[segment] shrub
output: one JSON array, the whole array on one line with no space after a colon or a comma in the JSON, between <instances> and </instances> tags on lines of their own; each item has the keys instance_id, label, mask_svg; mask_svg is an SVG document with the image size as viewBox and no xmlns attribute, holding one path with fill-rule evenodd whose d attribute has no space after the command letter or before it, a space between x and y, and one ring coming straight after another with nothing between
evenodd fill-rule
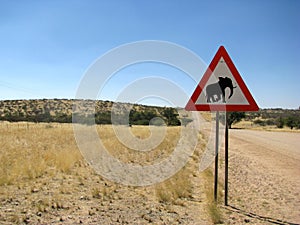
<instances>
[{"instance_id":1,"label":"shrub","mask_svg":"<svg viewBox=\"0 0 300 225\"><path fill-rule=\"evenodd\" d=\"M285 124L289 127L291 128L289 129L293 129L295 127L299 126L299 120L297 117L293 116L290 116L286 119Z\"/></svg>"},{"instance_id":2,"label":"shrub","mask_svg":"<svg viewBox=\"0 0 300 225\"><path fill-rule=\"evenodd\" d=\"M282 117L279 117L276 122L277 129L278 128L283 128L284 126L284 121Z\"/></svg>"}]
</instances>

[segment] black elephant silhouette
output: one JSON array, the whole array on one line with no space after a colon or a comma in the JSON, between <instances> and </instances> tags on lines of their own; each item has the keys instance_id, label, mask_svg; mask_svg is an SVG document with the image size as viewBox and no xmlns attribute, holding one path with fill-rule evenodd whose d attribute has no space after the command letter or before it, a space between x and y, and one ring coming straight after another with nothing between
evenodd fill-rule
<instances>
[{"instance_id":1,"label":"black elephant silhouette","mask_svg":"<svg viewBox=\"0 0 300 225\"><path fill-rule=\"evenodd\" d=\"M232 81L230 78L226 77L219 77L219 81L216 83L211 84L206 86L206 94L207 102L209 103L213 102L217 102L221 100L222 98L222 102L225 103L225 90L226 88L230 88L230 94L228 98L229 100L233 94L233 89L237 87L233 87Z\"/></svg>"}]
</instances>

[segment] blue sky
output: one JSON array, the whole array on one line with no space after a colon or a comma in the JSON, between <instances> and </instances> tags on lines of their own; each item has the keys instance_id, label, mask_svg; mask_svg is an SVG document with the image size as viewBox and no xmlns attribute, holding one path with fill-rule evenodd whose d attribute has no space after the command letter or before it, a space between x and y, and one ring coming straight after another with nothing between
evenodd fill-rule
<instances>
[{"instance_id":1,"label":"blue sky","mask_svg":"<svg viewBox=\"0 0 300 225\"><path fill-rule=\"evenodd\" d=\"M81 79L88 68L95 60L113 48L131 42L145 40L162 40L176 43L189 49L202 58L205 63L209 64L220 45L225 46L248 87L261 108L279 107L286 108L298 108L300 104L300 93L299 89L300 77L300 14L300 1L281 0L263 1L181 1L177 0L127 1L116 0L98 1L66 1L62 0L42 1L22 1L0 0L0 99L70 98L74 98L76 91ZM174 68L147 64L133 69L125 69L121 74L114 77L100 95L100 98L111 100L116 99L116 91L142 76L149 75L162 76L175 82L181 82L182 87L191 95L196 85L188 79L178 79L178 75Z\"/></svg>"}]
</instances>

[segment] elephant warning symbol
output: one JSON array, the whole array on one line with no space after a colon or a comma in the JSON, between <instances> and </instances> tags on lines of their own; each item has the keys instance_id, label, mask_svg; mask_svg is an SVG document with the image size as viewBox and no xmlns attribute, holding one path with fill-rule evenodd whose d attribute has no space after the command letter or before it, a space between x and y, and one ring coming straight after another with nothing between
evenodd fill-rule
<instances>
[{"instance_id":1,"label":"elephant warning symbol","mask_svg":"<svg viewBox=\"0 0 300 225\"><path fill-rule=\"evenodd\" d=\"M256 103L236 68L224 47L222 45L217 52L202 78L192 95L187 104L185 109L189 111L256 111L259 109Z\"/></svg>"},{"instance_id":2,"label":"elephant warning symbol","mask_svg":"<svg viewBox=\"0 0 300 225\"><path fill-rule=\"evenodd\" d=\"M221 101L224 103L226 102L225 97L225 89L228 88L230 89L230 93L228 97L229 100L232 97L233 93L233 89L237 87L235 86L233 86L232 80L228 77L218 77L219 81L216 83L211 84L206 86L206 95L207 101L208 103Z\"/></svg>"}]
</instances>

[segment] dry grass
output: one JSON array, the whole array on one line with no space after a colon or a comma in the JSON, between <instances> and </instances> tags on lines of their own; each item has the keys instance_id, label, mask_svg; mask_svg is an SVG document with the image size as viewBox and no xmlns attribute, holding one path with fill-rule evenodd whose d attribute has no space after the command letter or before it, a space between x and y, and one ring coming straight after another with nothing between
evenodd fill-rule
<instances>
[{"instance_id":1,"label":"dry grass","mask_svg":"<svg viewBox=\"0 0 300 225\"><path fill-rule=\"evenodd\" d=\"M218 207L216 202L214 200L214 187L213 189L214 181L214 177L212 172L211 169L206 169L203 174L205 179L206 185L205 184L206 189L205 190L207 201L207 209L210 216L214 224L218 224L223 223L221 213ZM220 188L219 187L218 198L219 198L221 194ZM221 187L221 185L218 186Z\"/></svg>"},{"instance_id":2,"label":"dry grass","mask_svg":"<svg viewBox=\"0 0 300 225\"><path fill-rule=\"evenodd\" d=\"M157 185L156 185L155 189L157 198L160 202L170 204L182 204L181 199L186 199L191 197L193 189L193 186L190 178L191 172L187 167L182 168L177 174L166 181Z\"/></svg>"},{"instance_id":3,"label":"dry grass","mask_svg":"<svg viewBox=\"0 0 300 225\"><path fill-rule=\"evenodd\" d=\"M85 208L81 206L82 202L95 202L95 205L104 205L108 202L115 201L122 199L126 200L128 193L123 190L130 190L136 194L140 193L148 199L155 202L150 204L158 204L162 203L167 207L174 205L187 209L189 200L193 198L193 178L198 167L199 153L195 154L185 167L167 181L145 189L122 187L122 189L115 184L94 174L86 165L77 147L74 136L72 124L0 123L0 191L2 198L6 201L19 192L26 196L26 201L20 201L19 212L11 215L7 213L0 219L14 223L20 223L27 220L28 214L33 213L37 219L39 214L49 218L57 212L71 213L74 208L85 214ZM125 162L135 163L145 165L162 160L170 155L180 138L180 127L167 127L166 134L161 144L151 151L147 152L141 152L130 149L119 142L111 126L97 126L98 133L109 152L114 156ZM133 134L141 139L149 138L150 133L147 126L135 126L130 128ZM203 134L200 138L199 148L203 147ZM22 213L22 209L26 211L26 215ZM91 214L95 212L88 209ZM214 214L212 218L218 218ZM216 207L210 210L215 211ZM6 204L9 209L10 204Z\"/></svg>"},{"instance_id":4,"label":"dry grass","mask_svg":"<svg viewBox=\"0 0 300 225\"><path fill-rule=\"evenodd\" d=\"M168 157L172 152L177 144L180 137L180 127L166 127L166 134L161 143L154 149L148 152L138 151L133 150L128 148L118 141L116 136L111 126L98 126L97 129L102 141L104 145L111 154L115 157L124 162L134 163L142 165L152 164L155 162L160 161ZM155 192L157 197L160 202L175 204L181 204L180 199L186 198L190 197L192 190L192 184L189 178L190 174L190 170L186 167L174 176L168 180L160 184L155 187ZM148 126L133 126L130 130L134 136L140 139L144 139L149 138L151 134ZM100 190L93 190L93 195L96 198L101 195ZM101 191L104 197L109 195L105 189Z\"/></svg>"},{"instance_id":5,"label":"dry grass","mask_svg":"<svg viewBox=\"0 0 300 225\"><path fill-rule=\"evenodd\" d=\"M175 204L184 206L182 199L183 200L192 198L194 187L192 180L196 175L195 173L197 172L199 163L201 157L201 153L204 151L206 144L205 136L201 133L199 133L198 142L198 146L195 151L191 158L185 166L185 167L172 177L164 182L159 184L155 186L156 197L160 202L168 204Z\"/></svg>"},{"instance_id":6,"label":"dry grass","mask_svg":"<svg viewBox=\"0 0 300 225\"><path fill-rule=\"evenodd\" d=\"M77 147L73 132L72 124L20 123L0 123L0 185L17 183L19 180L30 179L34 179L42 176L46 174L50 175L59 172L68 174L75 165L81 165L83 161L82 157ZM102 141L109 152L115 157L125 162L144 164L150 164L155 161L159 161L169 156L176 145L180 135L180 127L168 127L164 138L161 144L154 149L148 152L136 151L129 148L122 144L117 138L111 126L96 126ZM149 137L150 132L147 126L134 126L131 130L134 135L141 139Z\"/></svg>"},{"instance_id":7,"label":"dry grass","mask_svg":"<svg viewBox=\"0 0 300 225\"><path fill-rule=\"evenodd\" d=\"M150 151L137 151L129 148L122 144L118 139L113 129L110 125L105 126L97 126L97 130L105 147L110 153L113 156L121 161L128 163L134 163L142 165L147 165L152 164L155 162L160 161L168 157L172 152L177 144L180 137L180 131L181 127L166 127L166 133L164 138L163 136L163 141L155 148ZM150 131L148 126L134 126L128 130L137 138L140 139L145 139L150 137ZM124 132L128 132L126 126Z\"/></svg>"},{"instance_id":8,"label":"dry grass","mask_svg":"<svg viewBox=\"0 0 300 225\"><path fill-rule=\"evenodd\" d=\"M76 146L71 125L65 124L57 124L50 128L48 124L29 124L29 126L22 124L9 124L9 127L5 124L0 124L0 185L7 184L11 184L23 179L35 179L47 173L51 174L60 171L66 173L70 171L75 164L79 164L82 159L81 155Z\"/></svg>"}]
</instances>

